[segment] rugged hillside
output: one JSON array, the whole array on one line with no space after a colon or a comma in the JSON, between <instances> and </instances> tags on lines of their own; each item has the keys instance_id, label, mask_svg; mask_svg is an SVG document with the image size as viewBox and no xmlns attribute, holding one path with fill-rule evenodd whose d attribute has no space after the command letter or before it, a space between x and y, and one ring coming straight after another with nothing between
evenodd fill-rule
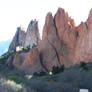
<instances>
[{"instance_id":1,"label":"rugged hillside","mask_svg":"<svg viewBox=\"0 0 92 92\"><path fill-rule=\"evenodd\" d=\"M79 65L75 65L75 66L69 68L65 68L63 72L60 72L56 74L52 75L41 74L39 75L29 75L22 71L20 71L16 69L12 69L10 70L6 69L6 72L4 68L3 71L0 71L0 92L81 92L78 90L83 89L87 89L90 91L88 92L92 92L92 63L91 63L87 64L88 69L90 64L91 67L91 71L90 69L88 70L83 69L83 66ZM84 90L83 92L85 92Z\"/></svg>"},{"instance_id":2,"label":"rugged hillside","mask_svg":"<svg viewBox=\"0 0 92 92\"><path fill-rule=\"evenodd\" d=\"M30 45L32 48L32 44L35 42L38 44L37 47L34 48L28 52L17 52L13 60L13 65L18 68L20 69L27 70L32 73L35 72L43 70L47 71L51 71L53 66L60 66L63 64L67 67L71 66L71 65L79 63L85 61L83 62L88 62L92 61L92 45L91 47L92 41L91 42L92 33L91 35L92 27L92 10L90 11L89 16L86 22L83 23L83 22L78 26L76 27L74 23L74 20L70 17L69 17L68 13L63 10L65 9L59 8L56 13L54 17L52 15L50 12L47 14L44 27L43 30L43 34L42 39L43 40L39 41L39 34L37 23L36 21L31 21L31 22L28 27L27 32L25 38L23 35L22 39L23 38L23 45L21 44L17 44L20 45L25 46ZM16 35L15 37L17 37ZM16 43L15 41L14 43ZM39 42L39 45L38 43Z\"/></svg>"},{"instance_id":3,"label":"rugged hillside","mask_svg":"<svg viewBox=\"0 0 92 92\"><path fill-rule=\"evenodd\" d=\"M47 14L44 27L43 28L43 33L42 40L40 40L38 28L38 23L35 19L35 21L31 21L29 25L26 33L20 28L19 27L12 42L10 46L9 51L0 57L0 91L5 92L31 92L29 91L36 92L79 92L80 88L85 88L89 90L89 92L92 92L92 41L92 8L89 14L88 18L86 22L82 22L79 26L76 27L74 21L71 17L69 17L68 13L63 10L65 9L59 8L56 13L54 18L50 12ZM17 48L15 47L20 46L20 48L15 49Z\"/></svg>"}]
</instances>

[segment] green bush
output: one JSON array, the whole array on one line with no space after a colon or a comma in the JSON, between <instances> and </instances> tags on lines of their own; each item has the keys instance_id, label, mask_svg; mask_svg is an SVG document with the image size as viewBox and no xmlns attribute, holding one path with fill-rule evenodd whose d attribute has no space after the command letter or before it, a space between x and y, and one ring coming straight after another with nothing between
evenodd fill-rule
<instances>
[{"instance_id":1,"label":"green bush","mask_svg":"<svg viewBox=\"0 0 92 92\"><path fill-rule=\"evenodd\" d=\"M39 73L35 72L34 74L33 72L33 76L45 76L46 74L46 72L42 71Z\"/></svg>"},{"instance_id":2,"label":"green bush","mask_svg":"<svg viewBox=\"0 0 92 92\"><path fill-rule=\"evenodd\" d=\"M30 45L29 45L25 47L23 47L23 51L24 51L28 52L30 49Z\"/></svg>"},{"instance_id":3,"label":"green bush","mask_svg":"<svg viewBox=\"0 0 92 92\"><path fill-rule=\"evenodd\" d=\"M88 67L86 63L85 62L81 62L80 64L80 68L82 68L84 70L88 70Z\"/></svg>"},{"instance_id":4,"label":"green bush","mask_svg":"<svg viewBox=\"0 0 92 92\"><path fill-rule=\"evenodd\" d=\"M33 43L32 48L36 47L38 45L35 43Z\"/></svg>"},{"instance_id":5,"label":"green bush","mask_svg":"<svg viewBox=\"0 0 92 92\"><path fill-rule=\"evenodd\" d=\"M0 57L0 64L5 64L7 60L9 57L10 56L14 54L15 52L15 50L11 50L13 51L9 51L5 53L1 56Z\"/></svg>"},{"instance_id":6,"label":"green bush","mask_svg":"<svg viewBox=\"0 0 92 92\"><path fill-rule=\"evenodd\" d=\"M46 74L46 72L42 71L38 74L41 76L45 76Z\"/></svg>"},{"instance_id":7,"label":"green bush","mask_svg":"<svg viewBox=\"0 0 92 92\"><path fill-rule=\"evenodd\" d=\"M80 65L80 67L85 67L86 65L86 63L85 62L81 62Z\"/></svg>"},{"instance_id":8,"label":"green bush","mask_svg":"<svg viewBox=\"0 0 92 92\"><path fill-rule=\"evenodd\" d=\"M55 67L55 65L52 69L52 74L54 74L54 75L64 71L65 68L64 65L61 65L61 67L57 67L59 66Z\"/></svg>"},{"instance_id":9,"label":"green bush","mask_svg":"<svg viewBox=\"0 0 92 92\"><path fill-rule=\"evenodd\" d=\"M11 80L17 83L18 84L24 83L24 80L22 78L15 76L10 76L9 75L8 80Z\"/></svg>"},{"instance_id":10,"label":"green bush","mask_svg":"<svg viewBox=\"0 0 92 92\"><path fill-rule=\"evenodd\" d=\"M0 55L0 59L8 59L8 57L12 55L17 51L13 50L11 51L9 51L5 53L1 56Z\"/></svg>"},{"instance_id":11,"label":"green bush","mask_svg":"<svg viewBox=\"0 0 92 92\"><path fill-rule=\"evenodd\" d=\"M32 74L34 75L32 76L38 76L40 75L36 72Z\"/></svg>"}]
</instances>

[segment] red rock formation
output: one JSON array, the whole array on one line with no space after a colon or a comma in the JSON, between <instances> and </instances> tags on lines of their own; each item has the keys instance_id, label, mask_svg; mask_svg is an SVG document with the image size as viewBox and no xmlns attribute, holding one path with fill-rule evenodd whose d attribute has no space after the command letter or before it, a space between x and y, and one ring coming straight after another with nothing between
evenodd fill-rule
<instances>
[{"instance_id":1,"label":"red rock formation","mask_svg":"<svg viewBox=\"0 0 92 92\"><path fill-rule=\"evenodd\" d=\"M83 61L87 62L92 61L92 8L89 15L89 16L86 22L84 23L82 22L77 28L78 32L78 36L75 49L74 60L75 63L79 63Z\"/></svg>"},{"instance_id":2,"label":"red rock formation","mask_svg":"<svg viewBox=\"0 0 92 92\"><path fill-rule=\"evenodd\" d=\"M28 73L38 72L44 69L42 67L41 65L39 56L39 52L37 48L33 48L32 50L27 53L21 52L16 53L13 63L13 64L16 68L24 70Z\"/></svg>"},{"instance_id":3,"label":"red rock formation","mask_svg":"<svg viewBox=\"0 0 92 92\"><path fill-rule=\"evenodd\" d=\"M67 67L74 64L79 63L83 61L88 62L92 61L92 10L91 10L88 18L86 22L84 23L82 22L79 26L75 27L74 22L74 20L69 17L67 12L66 14L64 10L65 9L59 8L53 19L53 17L51 13L49 13L47 14L45 24L43 30L43 35L42 40L37 47L31 50L27 53L16 53L15 57L13 62L14 66L18 67L22 67L24 69L28 69L32 72L39 71L43 69L45 69L47 71L51 71L52 67L55 66L61 66L59 65L63 64ZM22 61L22 65L21 63Z\"/></svg>"},{"instance_id":4,"label":"red rock formation","mask_svg":"<svg viewBox=\"0 0 92 92\"><path fill-rule=\"evenodd\" d=\"M57 65L59 66L60 64L59 55L60 57L61 46L60 39L59 41L58 37L54 23L54 21L51 13L48 13L46 17L45 25L44 26L43 31L43 35L42 40L38 47L41 54L42 60L43 65L46 66L47 71L48 70L52 70L50 69L54 66L58 66Z\"/></svg>"},{"instance_id":5,"label":"red rock formation","mask_svg":"<svg viewBox=\"0 0 92 92\"><path fill-rule=\"evenodd\" d=\"M55 22L58 34L59 37L61 41L64 41L62 42L68 45L66 46L70 46L68 47L73 48L75 46L76 38L75 34L76 34L73 28L70 27L72 26L68 24L68 20L65 14L65 11L61 8L59 8L55 16Z\"/></svg>"},{"instance_id":6,"label":"red rock formation","mask_svg":"<svg viewBox=\"0 0 92 92\"><path fill-rule=\"evenodd\" d=\"M36 62L38 66L39 62L43 68L47 71L50 71L51 70L53 66L60 66L62 64L66 64L64 65L69 66L73 64L72 59L71 60L72 55L71 52L72 54L75 45L76 39L76 32L74 31L74 27L73 29L69 23L68 25L68 16L66 16L64 10L60 8L59 8L54 18L53 17L51 13L49 13L47 14L45 24L43 30L43 35L42 40L38 46L39 53L38 54L33 52L35 50L32 50L28 53L25 54L23 58L26 58L23 60L23 64L21 65L24 69L27 65L27 69L29 65L31 67L29 68L33 71L35 71L37 68L34 67L34 64ZM17 60L15 62L17 61L18 62L22 60ZM15 58L19 58L17 57L15 56ZM19 57L21 55L20 53ZM15 64L14 64L15 66L17 65ZM33 69L30 68L32 68L33 66ZM40 61L39 59L40 57Z\"/></svg>"},{"instance_id":7,"label":"red rock formation","mask_svg":"<svg viewBox=\"0 0 92 92\"><path fill-rule=\"evenodd\" d=\"M25 59L25 53L21 52L17 52L15 55L13 62L13 65L17 68L21 68L23 63Z\"/></svg>"},{"instance_id":8,"label":"red rock formation","mask_svg":"<svg viewBox=\"0 0 92 92\"><path fill-rule=\"evenodd\" d=\"M73 27L75 27L75 25L74 21L70 16L69 18L68 12L66 12L66 16L69 24Z\"/></svg>"}]
</instances>

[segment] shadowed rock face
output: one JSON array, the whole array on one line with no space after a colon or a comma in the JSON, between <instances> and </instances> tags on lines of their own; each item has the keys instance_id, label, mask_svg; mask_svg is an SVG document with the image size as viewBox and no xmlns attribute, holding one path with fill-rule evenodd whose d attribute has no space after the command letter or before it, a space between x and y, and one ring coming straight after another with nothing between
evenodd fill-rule
<instances>
[{"instance_id":1,"label":"shadowed rock face","mask_svg":"<svg viewBox=\"0 0 92 92\"><path fill-rule=\"evenodd\" d=\"M34 21L31 21L28 27L26 35L25 42L24 46L26 47L26 46L30 45L31 49L33 47L31 46L35 43L38 44L40 40L40 37L38 27L38 23L35 19Z\"/></svg>"},{"instance_id":2,"label":"shadowed rock face","mask_svg":"<svg viewBox=\"0 0 92 92\"><path fill-rule=\"evenodd\" d=\"M40 37L38 27L38 23L35 19L34 21L32 20L29 25L26 33L20 26L19 28L18 26L17 31L15 35L9 48L9 52L10 50L14 50L17 46L21 46L25 47L30 45L30 47L31 49L34 43L37 44L39 43L40 39Z\"/></svg>"},{"instance_id":3,"label":"shadowed rock face","mask_svg":"<svg viewBox=\"0 0 92 92\"><path fill-rule=\"evenodd\" d=\"M59 8L54 17L52 15L50 12L47 14L44 27L43 30L43 34L42 39L37 47L38 52L38 56L35 56L36 54L36 51L34 49L30 50L30 52L29 53L25 53L25 55L22 55L26 58L22 61L26 63L24 63L22 68L23 68L27 65L31 66L29 67L31 70L31 67L33 72L38 67L41 67L37 70L45 69L47 71L51 71L52 67L55 66L59 66L63 64L67 67L68 67L74 64L79 63L83 61L88 62L92 61L92 10L91 10L88 18L86 22L84 24L83 21L80 25L76 27L74 24L74 20L70 17L69 17L68 13L67 13L63 10L65 9ZM28 36L29 34L32 35L29 30L35 30L33 29L28 28ZM37 41L29 36L32 41L31 43L33 43L33 41ZM38 66L33 68L32 67L36 64ZM15 61L16 65L15 64L13 65L18 66L16 62L17 60ZM28 25L31 26L35 24L33 24ZM16 57L16 54L15 59L20 57ZM30 42L28 39L27 42ZM33 56L34 57L36 58L34 60ZM27 40L27 36L26 34L26 38ZM33 62L32 64L29 62ZM31 53L35 52L34 54ZM17 55L20 56L21 54ZM30 59L29 57L30 55ZM22 58L21 56L20 58ZM39 39L39 36L38 37ZM20 60L19 61L20 63Z\"/></svg>"},{"instance_id":4,"label":"shadowed rock face","mask_svg":"<svg viewBox=\"0 0 92 92\"><path fill-rule=\"evenodd\" d=\"M25 31L20 28L22 27L18 27L17 30L17 31L9 47L9 51L12 50L13 50L18 46L23 46L24 44L25 37L26 35Z\"/></svg>"}]
</instances>

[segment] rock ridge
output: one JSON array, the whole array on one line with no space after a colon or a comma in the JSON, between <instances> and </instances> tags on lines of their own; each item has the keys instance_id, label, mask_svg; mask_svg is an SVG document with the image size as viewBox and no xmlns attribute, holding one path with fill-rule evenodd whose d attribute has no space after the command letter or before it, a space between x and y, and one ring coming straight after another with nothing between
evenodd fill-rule
<instances>
[{"instance_id":1,"label":"rock ridge","mask_svg":"<svg viewBox=\"0 0 92 92\"><path fill-rule=\"evenodd\" d=\"M64 67L68 67L74 64L78 64L81 62L91 62L92 60L92 8L89 14L88 18L86 22L80 22L82 23L78 26L75 26L74 20L69 16L67 12L63 11L65 10L61 8L59 8L56 13L54 17L53 17L51 12L48 13L46 17L45 23L43 29L43 31L42 40L38 41L36 40L40 38L39 37L38 26L35 28L36 27L31 27L27 29L28 35L27 33L25 37L26 39L24 43L27 46L30 42L30 46L32 46L31 43L35 42L39 42L39 44L34 48L28 52L26 53L21 52L23 53L17 55L17 52L14 58L13 65L18 68L20 68L20 66L22 66L22 69L26 69L25 70L29 68L30 71L33 72L44 70L47 71L51 71L53 66L59 66L59 67L63 64L66 66ZM17 60L18 62L22 61L20 59L23 59L22 62L24 64L20 65L19 67L16 61L17 58L18 59L20 60ZM37 22L33 22L35 23L30 23L29 26L32 26L37 25ZM35 30L36 32L36 34L34 32L32 35L31 31L32 31ZM32 38L33 34L37 36ZM26 67L28 65L31 67ZM31 30L30 32L28 31Z\"/></svg>"}]
</instances>

